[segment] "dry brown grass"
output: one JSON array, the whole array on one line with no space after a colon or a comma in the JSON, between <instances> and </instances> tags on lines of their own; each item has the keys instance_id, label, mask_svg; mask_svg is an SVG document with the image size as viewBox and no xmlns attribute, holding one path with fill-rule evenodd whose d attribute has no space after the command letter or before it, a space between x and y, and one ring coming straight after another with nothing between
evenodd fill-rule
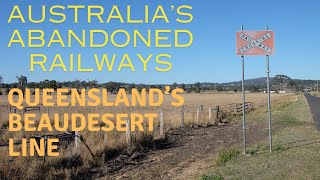
<instances>
[{"instance_id":1,"label":"dry brown grass","mask_svg":"<svg viewBox=\"0 0 320 180\"><path fill-rule=\"evenodd\" d=\"M320 97L320 92L312 92L314 93L310 93L318 97Z\"/></svg>"},{"instance_id":2,"label":"dry brown grass","mask_svg":"<svg viewBox=\"0 0 320 180\"><path fill-rule=\"evenodd\" d=\"M159 121L157 120L153 123L156 128L153 133L146 133L137 132L133 133L134 138L132 147L126 147L125 133L113 131L111 132L90 132L86 130L80 133L83 136L96 158L92 158L88 150L82 144L80 156L75 156L73 143L66 149L61 149L59 158L47 158L46 163L43 162L41 157L22 157L14 158L8 157L7 148L0 148L0 177L14 178L18 179L24 177L32 179L36 179L47 178L51 179L64 178L74 178L88 174L91 167L100 165L112 157L120 153L132 153L135 151L144 150L145 147L151 148L153 139L159 135L158 131ZM241 103L241 94L232 93L228 94L224 93L222 94L184 94L186 111L185 118L186 125L198 123L197 125L206 125L209 123L207 109L216 105L224 105L232 103ZM1 108L0 115L0 144L7 143L9 138L13 138L16 140L26 137L30 137L35 135L54 134L60 132L39 132L35 133L17 132L10 132L7 130L8 122L8 104L6 96L0 96L0 104ZM142 113L158 113L160 108L164 109L164 118L165 130L179 127L180 123L180 108L173 108L170 106L171 96L165 96L163 107L153 108L134 107L133 112ZM131 107L70 107L66 108L62 107L54 107L50 108L51 118L53 113L75 113L78 111L83 114L94 113L128 113L132 112ZM266 94L258 93L247 93L247 101L253 102L256 107L266 105ZM272 101L285 100L290 100L294 98L295 94L272 94ZM195 108L201 105L204 105L204 110L200 115L200 122L195 122ZM41 112L37 115L48 112L46 107L41 107ZM115 95L109 95L110 102L115 99Z\"/></svg>"},{"instance_id":3,"label":"dry brown grass","mask_svg":"<svg viewBox=\"0 0 320 180\"><path fill-rule=\"evenodd\" d=\"M183 94L182 96L184 97L186 106L191 105L193 106L198 105L222 105L234 103L238 103L242 102L242 97L241 93L213 93L209 94ZM267 100L267 95L263 93L246 93L246 100L254 103L255 104L265 103ZM2 95L1 97L0 95L0 105L4 106L9 104L8 103L8 98L6 95ZM281 98L292 95L293 94L271 94L272 99L275 100L279 99L281 96ZM171 101L172 101L172 97L169 95L164 97L164 106L169 106ZM108 100L110 101L114 101L116 97L116 95L112 94L108 94ZM128 96L129 100L131 97L129 94ZM13 99L16 100L16 98Z\"/></svg>"}]
</instances>

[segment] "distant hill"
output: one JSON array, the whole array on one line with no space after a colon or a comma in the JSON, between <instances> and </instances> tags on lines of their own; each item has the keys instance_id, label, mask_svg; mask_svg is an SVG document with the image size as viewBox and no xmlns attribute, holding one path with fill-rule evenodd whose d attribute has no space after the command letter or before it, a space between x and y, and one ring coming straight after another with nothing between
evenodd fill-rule
<instances>
[{"instance_id":1,"label":"distant hill","mask_svg":"<svg viewBox=\"0 0 320 180\"><path fill-rule=\"evenodd\" d=\"M289 91L293 92L298 91L307 91L316 90L317 86L317 80L312 80L292 79L285 75L277 75L274 77L270 77L270 81L271 89L275 91ZM201 83L201 89L206 90L230 91L240 91L241 89L241 81L232 81L234 82L218 83ZM247 79L245 81L245 86L246 90L253 91L253 92L262 91L266 90L266 77L259 77L261 78ZM186 85L188 86L192 86L191 83L190 85Z\"/></svg>"},{"instance_id":2,"label":"distant hill","mask_svg":"<svg viewBox=\"0 0 320 180\"><path fill-rule=\"evenodd\" d=\"M285 75L276 75L275 77L271 77L270 80L271 88L275 90L299 91L314 90L316 89L318 80L312 80L292 79ZM250 87L255 87L255 89L265 89L266 87L266 77L261 77L259 78L249 79L245 80L245 85L247 88ZM224 83L218 84L221 86L230 90L230 87L236 88L241 86L241 81L235 81L233 82Z\"/></svg>"},{"instance_id":3,"label":"distant hill","mask_svg":"<svg viewBox=\"0 0 320 180\"><path fill-rule=\"evenodd\" d=\"M245 85L248 86L250 85L263 86L266 84L266 77L259 77L261 78L247 79L245 81ZM221 85L227 86L231 86L240 85L241 83L241 81L236 81L232 82L222 83ZM273 78L270 78L271 82Z\"/></svg>"}]
</instances>

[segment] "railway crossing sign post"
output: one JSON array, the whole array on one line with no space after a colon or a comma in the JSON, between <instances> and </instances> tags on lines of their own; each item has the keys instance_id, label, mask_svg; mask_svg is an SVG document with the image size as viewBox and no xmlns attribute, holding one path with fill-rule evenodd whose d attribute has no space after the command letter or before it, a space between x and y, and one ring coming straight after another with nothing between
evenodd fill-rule
<instances>
[{"instance_id":1,"label":"railway crossing sign post","mask_svg":"<svg viewBox=\"0 0 320 180\"><path fill-rule=\"evenodd\" d=\"M271 109L270 86L270 79L269 60L269 56L273 54L275 50L274 49L274 32L269 30L267 25L266 30L262 31L244 31L241 25L241 31L236 33L236 51L237 55L241 56L242 64L242 89L243 103L243 107L245 107L245 94L244 79L245 75L244 62L244 57L254 55L262 55L266 56L266 68L267 80L266 79L267 84L268 104L268 108L269 140L269 150L272 154L272 134L271 113ZM244 108L243 110L243 137L244 155L246 155L247 142L246 137L246 113Z\"/></svg>"}]
</instances>

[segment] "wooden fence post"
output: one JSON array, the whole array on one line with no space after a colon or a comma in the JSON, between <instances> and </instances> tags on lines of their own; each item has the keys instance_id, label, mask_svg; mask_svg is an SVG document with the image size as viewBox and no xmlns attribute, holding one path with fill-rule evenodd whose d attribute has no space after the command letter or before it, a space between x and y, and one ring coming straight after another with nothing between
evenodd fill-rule
<instances>
[{"instance_id":1,"label":"wooden fence post","mask_svg":"<svg viewBox=\"0 0 320 180\"><path fill-rule=\"evenodd\" d=\"M163 109L160 109L160 116L159 114L160 118L160 137L162 138L166 137L164 135L164 118L163 120L164 116Z\"/></svg>"},{"instance_id":2,"label":"wooden fence post","mask_svg":"<svg viewBox=\"0 0 320 180\"><path fill-rule=\"evenodd\" d=\"M48 106L47 111L48 117L50 117L49 113L50 113L49 107Z\"/></svg>"},{"instance_id":3,"label":"wooden fence post","mask_svg":"<svg viewBox=\"0 0 320 180\"><path fill-rule=\"evenodd\" d=\"M183 128L184 126L184 106L181 106L181 114L180 123L180 127Z\"/></svg>"},{"instance_id":4,"label":"wooden fence post","mask_svg":"<svg viewBox=\"0 0 320 180\"><path fill-rule=\"evenodd\" d=\"M74 149L75 153L73 154L78 154L79 152L80 146L79 142L80 144L80 133L76 131L75 132L75 151ZM49 113L49 108L47 110L48 112L48 116L50 112ZM79 110L77 110L77 114L79 114Z\"/></svg>"},{"instance_id":5,"label":"wooden fence post","mask_svg":"<svg viewBox=\"0 0 320 180\"><path fill-rule=\"evenodd\" d=\"M126 129L127 127L126 132L126 143L129 145L131 145L131 131L130 120L128 117L126 124Z\"/></svg>"},{"instance_id":6,"label":"wooden fence post","mask_svg":"<svg viewBox=\"0 0 320 180\"><path fill-rule=\"evenodd\" d=\"M75 147L74 154L77 154L79 152L80 146L80 133L76 131L75 132Z\"/></svg>"},{"instance_id":7,"label":"wooden fence post","mask_svg":"<svg viewBox=\"0 0 320 180\"><path fill-rule=\"evenodd\" d=\"M45 151L44 149L43 163L45 163L46 159L47 147L47 138L48 140L47 136L45 136L44 141L44 147Z\"/></svg>"},{"instance_id":8,"label":"wooden fence post","mask_svg":"<svg viewBox=\"0 0 320 180\"><path fill-rule=\"evenodd\" d=\"M213 124L216 125L218 123L219 119L219 115L220 107L219 106L215 106L215 118L213 120Z\"/></svg>"},{"instance_id":9,"label":"wooden fence post","mask_svg":"<svg viewBox=\"0 0 320 180\"><path fill-rule=\"evenodd\" d=\"M196 110L196 124L199 125L200 125L199 118L200 120L200 107L197 107Z\"/></svg>"},{"instance_id":10,"label":"wooden fence post","mask_svg":"<svg viewBox=\"0 0 320 180\"><path fill-rule=\"evenodd\" d=\"M209 108L209 115L208 120L209 118L208 123L212 122L211 121L212 117L212 110L210 106Z\"/></svg>"}]
</instances>

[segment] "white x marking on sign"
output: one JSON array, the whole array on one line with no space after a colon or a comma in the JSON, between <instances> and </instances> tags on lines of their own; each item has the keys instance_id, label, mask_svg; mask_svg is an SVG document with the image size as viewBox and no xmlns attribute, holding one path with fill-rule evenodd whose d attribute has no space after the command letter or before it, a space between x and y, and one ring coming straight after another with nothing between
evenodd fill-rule
<instances>
[{"instance_id":1,"label":"white x marking on sign","mask_svg":"<svg viewBox=\"0 0 320 180\"><path fill-rule=\"evenodd\" d=\"M252 49L252 48L257 47L263 50L268 53L271 53L272 49L272 48L267 46L263 44L263 42L272 37L270 33L267 33L256 39L253 38L243 33L240 33L239 37L243 40L249 43L245 46L239 49L239 50L242 54Z\"/></svg>"}]
</instances>

